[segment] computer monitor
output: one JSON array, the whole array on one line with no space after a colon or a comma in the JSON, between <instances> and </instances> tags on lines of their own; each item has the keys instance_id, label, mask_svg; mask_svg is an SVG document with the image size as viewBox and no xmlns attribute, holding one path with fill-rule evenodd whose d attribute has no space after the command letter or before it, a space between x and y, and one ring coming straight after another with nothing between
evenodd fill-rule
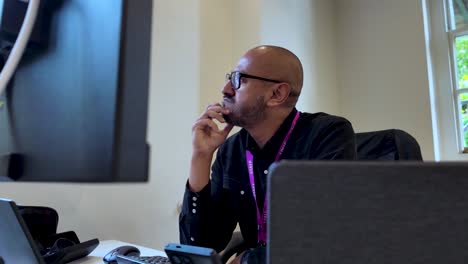
<instances>
[{"instance_id":1,"label":"computer monitor","mask_svg":"<svg viewBox=\"0 0 468 264\"><path fill-rule=\"evenodd\" d=\"M43 0L29 46L4 94L0 96L0 176L3 180L67 182L139 182L148 180L149 145L146 140L148 96L149 87L152 8L152 0ZM0 31L0 47L5 54L15 39L15 23L19 29L21 25L13 14L24 14L26 2L17 0L0 0L2 11Z\"/></svg>"}]
</instances>

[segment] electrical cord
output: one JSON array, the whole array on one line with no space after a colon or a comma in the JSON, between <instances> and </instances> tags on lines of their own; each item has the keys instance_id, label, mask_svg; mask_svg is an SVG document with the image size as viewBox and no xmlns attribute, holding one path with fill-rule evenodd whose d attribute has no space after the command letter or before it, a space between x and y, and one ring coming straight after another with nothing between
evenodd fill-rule
<instances>
[{"instance_id":1,"label":"electrical cord","mask_svg":"<svg viewBox=\"0 0 468 264\"><path fill-rule=\"evenodd\" d=\"M24 21L20 31L17 39L9 56L6 61L0 74L0 97L6 89L6 87L14 73L24 52L35 24L40 4L40 0L29 0L29 2Z\"/></svg>"},{"instance_id":2,"label":"electrical cord","mask_svg":"<svg viewBox=\"0 0 468 264\"><path fill-rule=\"evenodd\" d=\"M0 72L1 72L6 63L7 60L11 52L12 48L13 47L9 45L1 48L0 49ZM0 95L1 97L1 92Z\"/></svg>"}]
</instances>

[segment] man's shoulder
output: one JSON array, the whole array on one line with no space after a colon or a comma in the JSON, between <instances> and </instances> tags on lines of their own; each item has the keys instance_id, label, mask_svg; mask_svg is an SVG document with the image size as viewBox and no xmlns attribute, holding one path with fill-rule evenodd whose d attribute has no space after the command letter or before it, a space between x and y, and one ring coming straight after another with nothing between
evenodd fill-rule
<instances>
[{"instance_id":1,"label":"man's shoulder","mask_svg":"<svg viewBox=\"0 0 468 264\"><path fill-rule=\"evenodd\" d=\"M314 126L321 125L325 126L326 125L336 124L351 125L350 121L343 117L330 114L322 112L312 113L302 112L301 114L301 118L304 122Z\"/></svg>"}]
</instances>

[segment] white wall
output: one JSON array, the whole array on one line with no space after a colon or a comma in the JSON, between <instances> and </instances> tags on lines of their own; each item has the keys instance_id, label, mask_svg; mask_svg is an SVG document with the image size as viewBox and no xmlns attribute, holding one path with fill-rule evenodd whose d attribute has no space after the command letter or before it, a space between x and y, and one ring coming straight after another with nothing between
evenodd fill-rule
<instances>
[{"instance_id":1,"label":"white wall","mask_svg":"<svg viewBox=\"0 0 468 264\"><path fill-rule=\"evenodd\" d=\"M261 16L265 7L262 0L238 0L230 2L234 2L233 7L231 11L233 15L231 23L233 39L233 59L234 65L236 65L240 57L249 49L264 43L262 42L261 35Z\"/></svg>"},{"instance_id":2,"label":"white wall","mask_svg":"<svg viewBox=\"0 0 468 264\"><path fill-rule=\"evenodd\" d=\"M298 109L302 111L313 112L323 111L333 114L339 113L338 96L336 72L336 58L335 15L334 2L329 0L295 0L291 1L275 0L262 0L261 19L261 43L277 45L290 49L301 59L304 69L304 84L301 96L298 103Z\"/></svg>"},{"instance_id":3,"label":"white wall","mask_svg":"<svg viewBox=\"0 0 468 264\"><path fill-rule=\"evenodd\" d=\"M233 7L235 2L226 0L204 0L200 2L200 57L200 85L199 108L198 112L200 113L205 109L208 104L220 101L222 87L224 86L225 74L231 71L233 63L233 50L234 44L232 30L232 20L234 16Z\"/></svg>"},{"instance_id":4,"label":"white wall","mask_svg":"<svg viewBox=\"0 0 468 264\"><path fill-rule=\"evenodd\" d=\"M367 131L390 128L400 128L410 133L417 139L421 146L424 159L429 160L434 159L430 101L424 38L423 20L420 1L396 0L336 0L337 36L337 53L339 101L341 109L341 114L350 120L357 131Z\"/></svg>"},{"instance_id":5,"label":"white wall","mask_svg":"<svg viewBox=\"0 0 468 264\"><path fill-rule=\"evenodd\" d=\"M259 16L260 8L260 0L240 0L236 1L226 0L202 0L200 4L201 25L200 30L200 91L199 112L203 112L208 104L222 100L222 95L221 91L225 82L225 74L231 71L237 63L239 58L249 49L260 44L260 20Z\"/></svg>"},{"instance_id":6,"label":"white wall","mask_svg":"<svg viewBox=\"0 0 468 264\"><path fill-rule=\"evenodd\" d=\"M155 29L153 47L156 51L152 59L154 67L152 77L150 109L150 123L148 133L148 138L154 149L151 161L151 183L146 197L136 200L151 205L148 211L138 210L137 214L143 212L143 218L138 222L139 234L133 238L140 243L147 243L154 247L161 248L169 241L178 241L178 213L176 209L176 203L182 200L183 193L189 170L188 166L191 154L191 126L197 115L199 98L200 70L200 6L199 1L182 0L160 1L154 1ZM127 239L122 235L121 240Z\"/></svg>"}]
</instances>

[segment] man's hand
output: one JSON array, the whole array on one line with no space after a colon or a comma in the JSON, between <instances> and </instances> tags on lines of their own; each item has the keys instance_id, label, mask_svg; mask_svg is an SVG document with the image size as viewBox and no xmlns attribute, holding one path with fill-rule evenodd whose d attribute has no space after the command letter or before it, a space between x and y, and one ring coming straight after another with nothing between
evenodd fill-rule
<instances>
[{"instance_id":1,"label":"man's hand","mask_svg":"<svg viewBox=\"0 0 468 264\"><path fill-rule=\"evenodd\" d=\"M224 129L219 129L218 125L213 121L216 120L222 123L226 123L223 114L229 114L229 110L224 108L218 103L213 103L207 107L206 111L202 113L195 123L192 128L192 134L193 140L192 140L194 155L206 155L211 156L214 152L226 139L229 133L233 127L231 124L227 124Z\"/></svg>"},{"instance_id":2,"label":"man's hand","mask_svg":"<svg viewBox=\"0 0 468 264\"><path fill-rule=\"evenodd\" d=\"M225 128L219 129L218 125L213 121L216 120L222 123L227 123L223 117L223 114L229 114L229 110L225 109L219 103L215 103L208 106L206 110L196 121L192 128L192 138L193 150L189 181L189 186L192 191L197 192L201 191L209 182L210 172L210 167L213 154L218 147L225 141L229 133L234 126L228 123Z\"/></svg>"}]
</instances>

